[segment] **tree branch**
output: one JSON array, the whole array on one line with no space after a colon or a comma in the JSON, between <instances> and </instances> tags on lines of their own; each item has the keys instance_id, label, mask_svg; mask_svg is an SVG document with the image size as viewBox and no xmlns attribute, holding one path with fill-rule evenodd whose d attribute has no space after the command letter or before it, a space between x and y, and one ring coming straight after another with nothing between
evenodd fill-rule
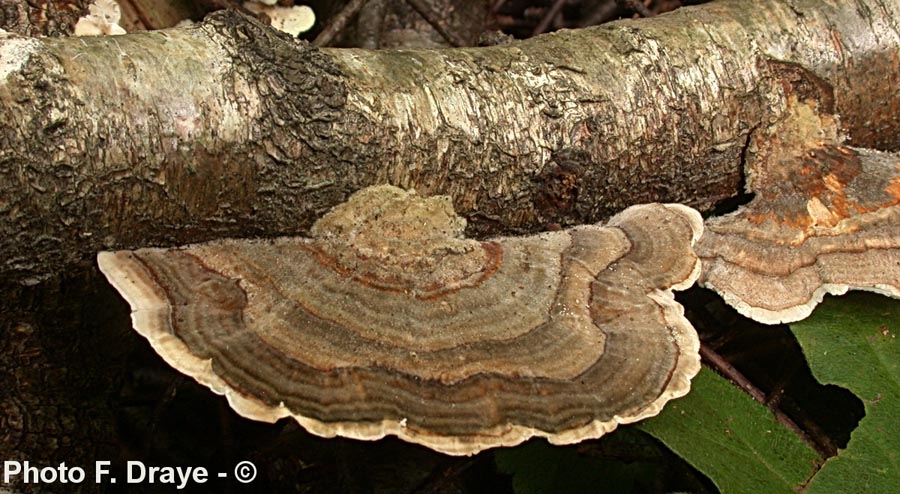
<instances>
[{"instance_id":1,"label":"tree branch","mask_svg":"<svg viewBox=\"0 0 900 494\"><path fill-rule=\"evenodd\" d=\"M739 191L742 154L752 128L764 130L783 110L785 84L814 86L842 117L855 145L897 149L900 94L891 86L900 65L897 4L871 1L871 7L771 0L764 2L723 1L648 20L622 22L485 49L381 52L314 48L231 12L215 14L199 27L105 38L0 39L0 226L0 278L29 283L57 273L103 249L196 242L225 236L302 234L318 215L362 186L385 182L431 194L449 194L476 234L543 229L549 223L595 222L635 202L678 201L704 209ZM773 68L772 59L799 69L789 73Z\"/></svg>"}]
</instances>

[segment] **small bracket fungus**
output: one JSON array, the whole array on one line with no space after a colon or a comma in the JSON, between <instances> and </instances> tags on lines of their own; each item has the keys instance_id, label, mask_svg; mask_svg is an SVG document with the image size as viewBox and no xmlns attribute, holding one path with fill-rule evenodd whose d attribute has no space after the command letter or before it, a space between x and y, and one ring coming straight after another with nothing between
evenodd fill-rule
<instances>
[{"instance_id":1,"label":"small bracket fungus","mask_svg":"<svg viewBox=\"0 0 900 494\"><path fill-rule=\"evenodd\" d=\"M315 15L312 9L307 6L295 6L285 7L277 6L275 1L269 0L245 1L243 5L248 11L258 14L262 13L267 15L271 22L271 26L292 36L296 36L311 29L315 22Z\"/></svg>"},{"instance_id":2,"label":"small bracket fungus","mask_svg":"<svg viewBox=\"0 0 900 494\"><path fill-rule=\"evenodd\" d=\"M315 435L377 439L389 434L450 454L472 454L491 447L515 445L535 435L561 445L598 437L620 425L656 415L667 401L685 394L700 366L698 338L671 291L692 286L701 268L691 246L703 230L699 213L685 206L653 204L628 208L604 226L587 226L530 236L477 241L461 237L466 221L455 214L448 197L424 198L389 185L364 189L320 219L312 229L312 238L285 238L264 241L228 240L184 247L99 253L98 262L102 272L131 305L133 325L168 363L226 397L233 408L244 416L267 422L291 416Z\"/></svg>"},{"instance_id":3,"label":"small bracket fungus","mask_svg":"<svg viewBox=\"0 0 900 494\"><path fill-rule=\"evenodd\" d=\"M757 154L761 156L749 169L748 188L756 194L751 202L734 213L707 220L705 232L696 249L704 264L699 284L712 288L741 313L763 323L774 324L805 319L826 293L842 294L851 289L868 290L900 298L900 157L894 154L851 148L838 144L832 119L814 114L812 105L799 104L794 117L777 128L779 137L763 136L769 147L757 146Z\"/></svg>"},{"instance_id":4,"label":"small bracket fungus","mask_svg":"<svg viewBox=\"0 0 900 494\"><path fill-rule=\"evenodd\" d=\"M126 31L118 25L121 15L120 8L116 0L95 0L89 7L89 15L80 18L76 24L74 30L74 35L82 36L119 35L126 34Z\"/></svg>"}]
</instances>

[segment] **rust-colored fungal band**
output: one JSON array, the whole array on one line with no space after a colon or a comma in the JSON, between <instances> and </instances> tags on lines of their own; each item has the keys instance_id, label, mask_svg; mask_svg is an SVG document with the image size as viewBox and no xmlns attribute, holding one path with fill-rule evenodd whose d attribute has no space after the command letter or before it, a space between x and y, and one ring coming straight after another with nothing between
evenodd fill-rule
<instances>
[{"instance_id":1,"label":"rust-colored fungal band","mask_svg":"<svg viewBox=\"0 0 900 494\"><path fill-rule=\"evenodd\" d=\"M832 117L814 114L815 104L796 103L795 116L775 126L770 133L757 135L748 172L748 189L755 194L753 200L732 214L708 219L704 234L696 248L704 267L699 283L716 291L741 313L758 321L771 324L801 320L808 316L826 294L842 294L851 289L866 290L900 298L900 155L850 147L840 144Z\"/></svg>"}]
</instances>

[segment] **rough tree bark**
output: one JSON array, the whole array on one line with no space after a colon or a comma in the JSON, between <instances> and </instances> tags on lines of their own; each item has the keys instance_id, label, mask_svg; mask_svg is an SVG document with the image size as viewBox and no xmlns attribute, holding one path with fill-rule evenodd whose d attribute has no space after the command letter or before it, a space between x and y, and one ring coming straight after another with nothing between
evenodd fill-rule
<instances>
[{"instance_id":1,"label":"rough tree bark","mask_svg":"<svg viewBox=\"0 0 900 494\"><path fill-rule=\"evenodd\" d=\"M0 0L0 29L26 36L67 36L72 34L77 20L88 12L88 6L92 4L90 0L33 0L28 2L16 0Z\"/></svg>"},{"instance_id":2,"label":"rough tree bark","mask_svg":"<svg viewBox=\"0 0 900 494\"><path fill-rule=\"evenodd\" d=\"M92 268L94 252L103 249L196 242L219 237L302 233L321 212L365 185L387 182L429 193L450 194L477 234L540 229L551 223L593 222L636 202L677 200L705 209L740 192L742 159L751 133L780 118L788 91L798 92L839 113L853 145L900 149L900 4L895 0L835 1L773 0L762 2L720 2L640 22L628 21L491 48L396 52L314 49L234 14L217 14L197 28L108 38L0 40L0 331L0 456L48 465L141 456L122 438L130 386L144 377L126 371L144 357L167 369L130 328L126 307ZM153 424L140 436L167 440ZM209 410L191 410L209 422Z\"/></svg>"},{"instance_id":3,"label":"rough tree bark","mask_svg":"<svg viewBox=\"0 0 900 494\"><path fill-rule=\"evenodd\" d=\"M742 156L749 132L767 125L783 111L786 79L801 80L841 115L855 145L888 148L900 146L898 122L900 62L897 1L854 2L783 1L715 3L642 22L621 22L598 28L560 33L509 45L478 49L384 52L311 48L236 14L217 14L198 28L89 39L7 39L0 45L3 61L0 90L0 276L20 282L36 281L102 249L195 242L216 237L302 233L323 210L365 185L384 182L452 196L476 234L539 229L548 223L594 222L635 202L678 201L704 209L739 192Z\"/></svg>"}]
</instances>

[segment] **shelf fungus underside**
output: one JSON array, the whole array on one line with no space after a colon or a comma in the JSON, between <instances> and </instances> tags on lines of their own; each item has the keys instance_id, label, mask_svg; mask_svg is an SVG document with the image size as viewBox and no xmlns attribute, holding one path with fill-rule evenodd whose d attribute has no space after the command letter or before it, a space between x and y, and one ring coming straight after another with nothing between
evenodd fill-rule
<instances>
[{"instance_id":1,"label":"shelf fungus underside","mask_svg":"<svg viewBox=\"0 0 900 494\"><path fill-rule=\"evenodd\" d=\"M751 202L734 213L707 220L705 232L696 249L704 264L700 284L716 291L742 314L764 323L774 324L805 319L826 293L842 294L851 289L867 290L900 298L900 158L894 154L848 147L836 144L824 144L752 172L750 189L756 194Z\"/></svg>"},{"instance_id":2,"label":"shelf fungus underside","mask_svg":"<svg viewBox=\"0 0 900 494\"><path fill-rule=\"evenodd\" d=\"M376 439L390 434L450 454L472 454L490 447L517 444L535 435L562 445L598 437L625 423L656 415L668 400L684 395L699 367L698 338L671 292L694 284L701 266L691 247L703 230L699 214L684 206L655 204L628 208L604 226L586 226L532 236L477 241L462 238L465 221L454 214L448 197L423 198L394 187L382 186L362 190L318 221L311 237L259 241L229 240L166 250L152 249L99 253L100 268L131 306L133 325L168 363L228 398L232 407L244 416L267 422L290 416L316 435Z\"/></svg>"}]
</instances>

